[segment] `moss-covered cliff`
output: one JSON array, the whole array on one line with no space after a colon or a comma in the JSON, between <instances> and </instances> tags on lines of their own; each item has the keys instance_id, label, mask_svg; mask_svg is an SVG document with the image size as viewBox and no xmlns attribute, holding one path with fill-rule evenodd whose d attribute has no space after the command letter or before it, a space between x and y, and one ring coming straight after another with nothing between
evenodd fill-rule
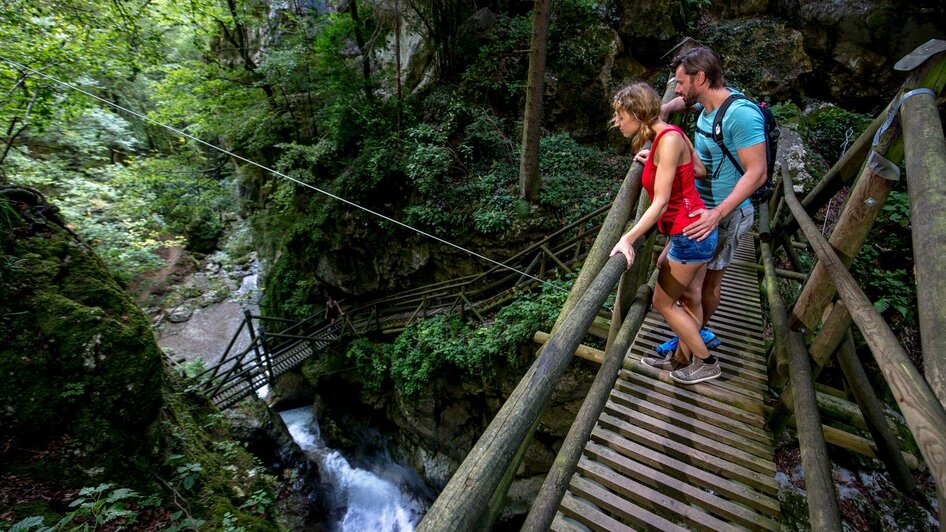
<instances>
[{"instance_id":1,"label":"moss-covered cliff","mask_svg":"<svg viewBox=\"0 0 946 532\"><path fill-rule=\"evenodd\" d=\"M39 193L13 187L1 187L0 194L0 372L4 379L0 391L0 520L14 523L26 517L46 518L47 526L65 518L77 524L103 519L105 509L121 506L131 513L111 518L126 525L139 518L161 528L178 524L203 522L217 527L227 520L249 529L272 530L276 521L274 501L278 483L229 435L226 420L200 396L188 393L180 377L168 370L145 317L98 258L65 227ZM70 507L70 502L115 496L119 498L94 512L79 503ZM118 488L134 489L135 495L127 495Z\"/></svg>"}]
</instances>

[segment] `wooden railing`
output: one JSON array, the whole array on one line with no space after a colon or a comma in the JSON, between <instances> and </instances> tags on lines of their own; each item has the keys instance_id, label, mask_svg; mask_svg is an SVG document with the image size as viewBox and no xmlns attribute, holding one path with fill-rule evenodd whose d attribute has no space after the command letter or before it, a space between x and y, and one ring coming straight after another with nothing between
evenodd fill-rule
<instances>
[{"instance_id":1,"label":"wooden railing","mask_svg":"<svg viewBox=\"0 0 946 532\"><path fill-rule=\"evenodd\" d=\"M759 230L777 346L770 360L770 384L777 389L785 387L769 419L769 426L778 432L793 414L799 439L812 527L819 530L841 530L841 522L825 442L828 429L821 424L814 382L821 368L836 356L874 440L878 457L885 463L898 487L908 493L916 486L864 370L853 349L849 328L855 325L867 343L913 435L936 484L940 507L941 527L946 527L944 516L946 487L946 412L934 389L943 390L941 348L946 340L941 298L946 294L946 275L933 273L946 255L946 232L936 200L943 198L946 151L934 97L946 86L946 54L941 40L930 56L910 64L910 74L900 93L842 160L825 177L803 202L796 198L790 173L782 164L782 197L775 217L784 212L786 217L776 220L772 235ZM916 369L890 329L848 270L899 175L897 167L906 150L913 218L914 243L924 356L938 359L927 368L926 378ZM819 260L796 300L789 317L780 301L773 300L774 270L769 242L778 243L798 225ZM823 205L843 181L851 182L852 169L863 163L829 240L812 221L809 213ZM941 188L930 190L930 169L937 175L931 179ZM914 186L932 196L917 199ZM817 330L809 347L804 334Z\"/></svg>"}]
</instances>

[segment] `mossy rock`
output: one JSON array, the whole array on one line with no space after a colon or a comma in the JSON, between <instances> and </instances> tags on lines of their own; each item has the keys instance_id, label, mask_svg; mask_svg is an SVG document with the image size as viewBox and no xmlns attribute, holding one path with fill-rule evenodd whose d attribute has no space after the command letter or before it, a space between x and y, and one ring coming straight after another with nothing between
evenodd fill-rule
<instances>
[{"instance_id":1,"label":"mossy rock","mask_svg":"<svg viewBox=\"0 0 946 532\"><path fill-rule=\"evenodd\" d=\"M50 475L86 474L90 471L135 475L140 468L136 458L151 454L149 431L162 405L163 363L146 318L118 285L102 261L73 235L55 224L48 224L42 231L32 232L17 228L0 233L0 331L5 339L0 346L0 371L5 377L5 385L0 392L0 431L21 447L35 446L66 433L73 453L69 460L50 468Z\"/></svg>"},{"instance_id":2,"label":"mossy rock","mask_svg":"<svg viewBox=\"0 0 946 532\"><path fill-rule=\"evenodd\" d=\"M746 89L749 95L757 99L763 99L773 102L785 101L802 93L801 79L812 71L812 63L806 52L801 33L774 19L763 18L732 21L717 20L700 29L699 39L718 53L722 60L727 84Z\"/></svg>"}]
</instances>

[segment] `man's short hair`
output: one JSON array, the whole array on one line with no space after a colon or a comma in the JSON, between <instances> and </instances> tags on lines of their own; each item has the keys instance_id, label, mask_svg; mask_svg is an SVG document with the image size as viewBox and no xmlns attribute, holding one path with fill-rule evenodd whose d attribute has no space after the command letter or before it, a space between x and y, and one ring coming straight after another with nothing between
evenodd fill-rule
<instances>
[{"instance_id":1,"label":"man's short hair","mask_svg":"<svg viewBox=\"0 0 946 532\"><path fill-rule=\"evenodd\" d=\"M700 46L691 49L676 56L671 63L671 69L674 73L682 64L685 74L693 76L700 72L704 73L711 89L724 88L725 82L723 75L721 62L718 56L710 49L704 46Z\"/></svg>"}]
</instances>

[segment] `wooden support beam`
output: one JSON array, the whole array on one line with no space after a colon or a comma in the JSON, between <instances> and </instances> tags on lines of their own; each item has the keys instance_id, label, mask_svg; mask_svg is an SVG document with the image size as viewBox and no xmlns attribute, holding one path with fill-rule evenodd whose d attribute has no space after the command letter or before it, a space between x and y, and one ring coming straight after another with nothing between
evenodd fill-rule
<instances>
[{"instance_id":1,"label":"wooden support beam","mask_svg":"<svg viewBox=\"0 0 946 532\"><path fill-rule=\"evenodd\" d=\"M779 293L778 284L770 245L767 239L760 239L759 246L761 251L763 267L765 272L764 283L773 326L775 341L772 355L768 363L769 385L776 390L782 390L789 377L788 357L786 353L786 346L790 330L787 313ZM767 202L759 205L759 226L767 231L759 231L767 235L769 224L769 211Z\"/></svg>"},{"instance_id":2,"label":"wooden support beam","mask_svg":"<svg viewBox=\"0 0 946 532\"><path fill-rule=\"evenodd\" d=\"M843 341L853 322L852 318L846 306L842 300L838 300L831 308L821 329L812 342L810 350L813 361L813 378L817 378L823 368L829 361Z\"/></svg>"},{"instance_id":3,"label":"wooden support beam","mask_svg":"<svg viewBox=\"0 0 946 532\"><path fill-rule=\"evenodd\" d=\"M927 94L919 94L904 101L901 114L904 127L904 139L906 154L906 172L911 209L911 221L916 282L920 288L917 292L921 344L923 355L925 377L942 405L946 406L946 336L946 315L943 311L946 292L946 219L942 212L942 206L946 200L946 146L935 98Z\"/></svg>"},{"instance_id":4,"label":"wooden support beam","mask_svg":"<svg viewBox=\"0 0 946 532\"><path fill-rule=\"evenodd\" d=\"M852 334L848 331L846 338L838 353L838 360L845 378L862 412L877 449L877 455L885 464L896 486L904 493L912 492L916 487L916 483L903 457L898 443L887 422L887 418L862 365L855 352Z\"/></svg>"},{"instance_id":5,"label":"wooden support beam","mask_svg":"<svg viewBox=\"0 0 946 532\"><path fill-rule=\"evenodd\" d=\"M650 285L644 285L638 289L628 315L614 341L609 347L594 381L554 461L522 527L523 531L546 531L554 518L563 495L574 472L586 443L606 403L620 371L627 351L640 328L649 307L653 290Z\"/></svg>"},{"instance_id":6,"label":"wooden support beam","mask_svg":"<svg viewBox=\"0 0 946 532\"><path fill-rule=\"evenodd\" d=\"M486 512L507 470L535 422L545 408L556 383L565 371L577 347L601 306L625 269L626 263L624 256L619 255L610 258L547 344L486 429L418 526L418 531L469 530L476 528Z\"/></svg>"},{"instance_id":7,"label":"wooden support beam","mask_svg":"<svg viewBox=\"0 0 946 532\"><path fill-rule=\"evenodd\" d=\"M845 207L831 236L830 242L835 248L845 266L849 266L866 237L894 182L883 177L878 166L868 160L861 170L860 175L849 196ZM793 327L803 326L813 331L822 311L834 296L834 291L827 279L823 266L816 265L793 311ZM896 105L904 93L918 87L926 87L939 94L946 85L946 54L939 53L911 72L901 90L888 107L890 113L897 113ZM900 121L894 120L888 130L881 137L873 151L885 158L896 166L904 157L904 140L900 132ZM923 96L919 95L906 100L903 105L910 104L911 99ZM806 210L812 205L802 205Z\"/></svg>"},{"instance_id":8,"label":"wooden support beam","mask_svg":"<svg viewBox=\"0 0 946 532\"><path fill-rule=\"evenodd\" d=\"M827 456L827 451L812 380L810 363L803 336L799 333L791 332L787 339L788 343L787 350L791 378L794 390L794 408L808 503L809 521L813 530L826 531L841 531L840 513L831 472L831 463Z\"/></svg>"},{"instance_id":9,"label":"wooden support beam","mask_svg":"<svg viewBox=\"0 0 946 532\"><path fill-rule=\"evenodd\" d=\"M851 191L847 202L830 237L830 245L834 248L845 267L849 266L866 239L895 182L879 174L873 165L865 165L861 175ZM793 329L802 327L809 331L815 330L826 307L835 298L835 291L824 264L819 262L813 269L796 302L791 316ZM882 155L888 152L884 147L878 147L878 152ZM887 146L891 142L888 136Z\"/></svg>"},{"instance_id":10,"label":"wooden support beam","mask_svg":"<svg viewBox=\"0 0 946 532\"><path fill-rule=\"evenodd\" d=\"M559 268L560 268L566 273L572 273L572 271L550 250L544 244L541 248L543 252L557 264Z\"/></svg>"},{"instance_id":11,"label":"wooden support beam","mask_svg":"<svg viewBox=\"0 0 946 532\"><path fill-rule=\"evenodd\" d=\"M818 257L845 303L855 323L865 338L901 410L936 483L940 507L940 522L946 526L946 411L899 344L896 337L857 284L841 260L815 226L794 195L791 185L791 177L783 164L782 171L786 200Z\"/></svg>"}]
</instances>

